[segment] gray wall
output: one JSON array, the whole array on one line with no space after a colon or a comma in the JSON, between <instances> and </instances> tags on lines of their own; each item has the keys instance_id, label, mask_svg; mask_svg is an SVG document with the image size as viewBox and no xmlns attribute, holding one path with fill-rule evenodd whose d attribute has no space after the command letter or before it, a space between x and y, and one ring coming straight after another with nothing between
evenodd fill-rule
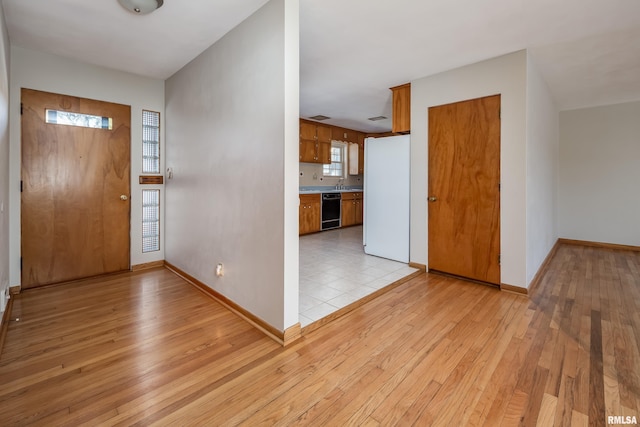
<instances>
[{"instance_id":1,"label":"gray wall","mask_svg":"<svg viewBox=\"0 0 640 427\"><path fill-rule=\"evenodd\" d=\"M629 245L640 246L640 194L638 187L640 180L640 101L620 104L560 112L560 162L559 185L559 236L563 238Z\"/></svg>"},{"instance_id":2,"label":"gray wall","mask_svg":"<svg viewBox=\"0 0 640 427\"><path fill-rule=\"evenodd\" d=\"M9 120L8 116L9 106L9 84L8 80L9 72L9 44L4 17L4 13L0 4L0 301L0 311L4 311L6 301L4 297L5 291L9 286L9 253L10 249L9 228L9 159Z\"/></svg>"},{"instance_id":3,"label":"gray wall","mask_svg":"<svg viewBox=\"0 0 640 427\"><path fill-rule=\"evenodd\" d=\"M298 228L297 214L298 166L298 5L297 0L272 0L166 81L167 147L167 166L173 168L174 178L167 181L166 228L166 260L193 276L276 328L283 330L297 322ZM225 277L215 277L215 266L224 263Z\"/></svg>"}]
</instances>

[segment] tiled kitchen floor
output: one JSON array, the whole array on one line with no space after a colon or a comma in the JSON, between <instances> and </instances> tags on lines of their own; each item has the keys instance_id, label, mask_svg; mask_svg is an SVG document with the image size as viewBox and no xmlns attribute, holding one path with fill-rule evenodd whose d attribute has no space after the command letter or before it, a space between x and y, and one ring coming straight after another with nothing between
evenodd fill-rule
<instances>
[{"instance_id":1,"label":"tiled kitchen floor","mask_svg":"<svg viewBox=\"0 0 640 427\"><path fill-rule=\"evenodd\" d=\"M302 327L306 326L418 270L406 264L365 254L362 243L362 225L317 233L300 237L299 248L300 255L299 282L299 319Z\"/></svg>"}]
</instances>

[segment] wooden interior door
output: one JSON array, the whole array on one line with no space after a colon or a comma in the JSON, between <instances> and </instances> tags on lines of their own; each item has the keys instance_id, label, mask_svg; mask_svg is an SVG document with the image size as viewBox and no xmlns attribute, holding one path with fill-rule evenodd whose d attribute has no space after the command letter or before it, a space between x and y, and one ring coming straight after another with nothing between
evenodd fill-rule
<instances>
[{"instance_id":1,"label":"wooden interior door","mask_svg":"<svg viewBox=\"0 0 640 427\"><path fill-rule=\"evenodd\" d=\"M29 288L130 269L130 106L85 99L31 90L22 89L22 177L21 222L22 288ZM82 127L73 125L45 123L46 109L100 116L112 119L112 129Z\"/></svg>"},{"instance_id":2,"label":"wooden interior door","mask_svg":"<svg viewBox=\"0 0 640 427\"><path fill-rule=\"evenodd\" d=\"M500 95L429 108L429 144L429 160L428 183L429 191L428 214L428 254L429 270L435 270L494 284L500 284L500 125Z\"/></svg>"}]
</instances>

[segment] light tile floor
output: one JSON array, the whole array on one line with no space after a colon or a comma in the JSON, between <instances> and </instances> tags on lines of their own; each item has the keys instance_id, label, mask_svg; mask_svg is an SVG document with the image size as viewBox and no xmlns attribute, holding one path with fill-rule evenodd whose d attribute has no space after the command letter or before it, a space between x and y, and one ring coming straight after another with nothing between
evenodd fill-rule
<instances>
[{"instance_id":1,"label":"light tile floor","mask_svg":"<svg viewBox=\"0 0 640 427\"><path fill-rule=\"evenodd\" d=\"M340 229L326 231L300 237L299 246L300 259L299 276L299 319L302 328L418 270L403 263L365 254L362 243L362 225Z\"/></svg>"}]
</instances>

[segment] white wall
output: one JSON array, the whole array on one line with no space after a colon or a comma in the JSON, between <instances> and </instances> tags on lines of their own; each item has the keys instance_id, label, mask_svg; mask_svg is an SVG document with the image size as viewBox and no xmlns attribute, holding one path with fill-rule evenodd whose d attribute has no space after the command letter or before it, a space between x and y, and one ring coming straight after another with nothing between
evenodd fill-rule
<instances>
[{"instance_id":1,"label":"white wall","mask_svg":"<svg viewBox=\"0 0 640 427\"><path fill-rule=\"evenodd\" d=\"M427 163L428 107L487 96L501 94L501 253L501 283L527 288L526 259L526 90L527 56L525 50L410 82L411 84L411 215L410 258L412 262L428 265L427 224Z\"/></svg>"},{"instance_id":2,"label":"white wall","mask_svg":"<svg viewBox=\"0 0 640 427\"><path fill-rule=\"evenodd\" d=\"M12 286L20 284L20 196L19 190L21 157L20 98L21 87L129 105L131 109L131 264L135 265L164 259L164 243L161 236L161 251L142 254L141 220L142 221L141 186L137 183L142 167L142 110L146 109L161 112L161 145L164 144L163 124L164 120L164 81L148 78L78 62L57 56L12 46L11 55L10 109L13 113L10 117L10 280ZM145 189L161 188L161 202L163 198L163 186L144 186ZM161 151L161 171L164 167L164 155ZM161 212L161 230L164 225Z\"/></svg>"},{"instance_id":3,"label":"white wall","mask_svg":"<svg viewBox=\"0 0 640 427\"><path fill-rule=\"evenodd\" d=\"M621 104L560 112L560 162L559 185L559 236L563 238L628 245L640 246L640 192L638 188L640 181L640 101Z\"/></svg>"},{"instance_id":4,"label":"white wall","mask_svg":"<svg viewBox=\"0 0 640 427\"><path fill-rule=\"evenodd\" d=\"M166 259L279 330L283 330L298 322L298 96L298 0L272 0L166 81L167 145L167 165L174 169L174 178L167 183L166 232L167 238ZM220 262L225 265L225 277L215 277L215 266Z\"/></svg>"},{"instance_id":5,"label":"white wall","mask_svg":"<svg viewBox=\"0 0 640 427\"><path fill-rule=\"evenodd\" d=\"M9 165L9 84L8 80L9 74L9 42L5 24L4 13L0 5L0 311L4 311L6 301L4 297L6 289L9 287L9 267L10 241L9 232L10 228L9 219L9 190L10 186ZM0 313L0 319L3 317Z\"/></svg>"},{"instance_id":6,"label":"white wall","mask_svg":"<svg viewBox=\"0 0 640 427\"><path fill-rule=\"evenodd\" d=\"M526 283L529 284L558 238L557 229L557 201L559 142L559 113L548 87L529 54L527 60L527 110L526 131L527 135L526 164L527 227L526 231L527 250Z\"/></svg>"},{"instance_id":7,"label":"white wall","mask_svg":"<svg viewBox=\"0 0 640 427\"><path fill-rule=\"evenodd\" d=\"M299 40L300 31L299 20L299 0L284 0L284 25L285 29L284 42L284 177L284 263L284 320L283 329L299 323L299 199L298 186L299 164L299 98L300 75Z\"/></svg>"}]
</instances>

